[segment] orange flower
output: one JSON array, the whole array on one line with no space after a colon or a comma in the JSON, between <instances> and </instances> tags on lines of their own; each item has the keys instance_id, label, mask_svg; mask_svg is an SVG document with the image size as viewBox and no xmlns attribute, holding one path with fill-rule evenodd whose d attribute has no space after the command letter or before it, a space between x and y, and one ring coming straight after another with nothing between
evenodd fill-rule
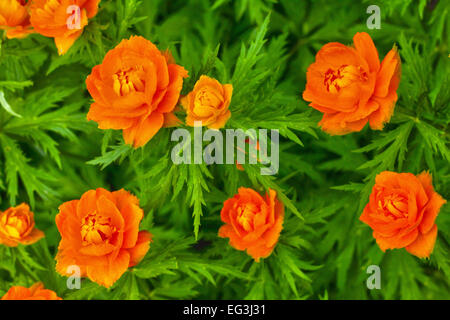
<instances>
[{"instance_id":1,"label":"orange flower","mask_svg":"<svg viewBox=\"0 0 450 320\"><path fill-rule=\"evenodd\" d=\"M433 250L438 230L435 221L441 207L446 201L433 189L431 176L425 171L417 176L410 173L399 173L384 171L378 175L370 197L370 201L366 206L359 220L369 225L373 230L373 235L381 250L400 248L405 248L410 253L420 258L428 257Z\"/></svg>"},{"instance_id":2,"label":"orange flower","mask_svg":"<svg viewBox=\"0 0 450 320\"><path fill-rule=\"evenodd\" d=\"M56 293L51 290L45 289L42 283L38 282L30 287L31 288L27 288L20 286L15 286L11 287L7 293L0 300L62 300L62 298L58 297Z\"/></svg>"},{"instance_id":3,"label":"orange flower","mask_svg":"<svg viewBox=\"0 0 450 320\"><path fill-rule=\"evenodd\" d=\"M15 38L23 38L29 34L33 32L30 21L29 16L28 9L30 1L27 4L25 0L2 0L0 3L0 29L7 29L6 37L10 39Z\"/></svg>"},{"instance_id":4,"label":"orange flower","mask_svg":"<svg viewBox=\"0 0 450 320\"><path fill-rule=\"evenodd\" d=\"M91 106L87 116L88 120L93 120L97 122L100 129L122 129L125 143L133 144L136 149L146 144L159 130L164 125L169 125L177 120L172 112L178 101L183 82L183 78L187 77L187 71L182 67L172 62L172 58L167 53L163 55L153 43L140 36L133 36L128 40L124 40L114 49L108 52L101 65L95 66L86 81L88 90L95 101Z\"/></svg>"},{"instance_id":5,"label":"orange flower","mask_svg":"<svg viewBox=\"0 0 450 320\"><path fill-rule=\"evenodd\" d=\"M88 19L93 18L97 13L100 0L33 0L31 6L31 23L37 33L54 39L60 55L66 53L76 40L82 33L84 28L88 23Z\"/></svg>"},{"instance_id":6,"label":"orange flower","mask_svg":"<svg viewBox=\"0 0 450 320\"><path fill-rule=\"evenodd\" d=\"M91 280L108 288L130 267L134 266L140 262L150 248L151 234L145 231L139 231L139 226L143 216L143 211L139 206L138 199L123 189L113 192L100 188L95 190L91 190L83 194L80 200L69 201L59 206L59 213L56 217L56 223L62 238L58 249L56 270L63 275L68 275L67 270L70 265L77 265L80 269L82 278L86 276Z\"/></svg>"},{"instance_id":7,"label":"orange flower","mask_svg":"<svg viewBox=\"0 0 450 320\"><path fill-rule=\"evenodd\" d=\"M396 92L400 81L400 58L395 48L388 53L380 65L378 53L370 36L363 32L355 35L353 39L355 47L349 47L335 42L324 45L316 55L316 61L308 67L306 88L303 94L303 99L310 102L310 106L323 113L323 117L319 124L325 132L334 135L340 135L361 130L369 122L371 129L381 130L385 123L389 121L394 109L397 98Z\"/></svg>"},{"instance_id":8,"label":"orange flower","mask_svg":"<svg viewBox=\"0 0 450 320\"><path fill-rule=\"evenodd\" d=\"M233 88L231 84L222 85L216 80L207 76L202 75L195 85L193 90L186 96L182 98L180 102L187 111L186 124L190 126L194 126L194 121L201 121L203 126L213 129L219 129L223 127L230 117L231 113L228 108L231 100Z\"/></svg>"},{"instance_id":9,"label":"orange flower","mask_svg":"<svg viewBox=\"0 0 450 320\"><path fill-rule=\"evenodd\" d=\"M0 212L0 243L10 247L15 247L19 244L28 245L32 244L44 237L44 233L41 231L35 228L34 214L30 210L29 206L25 202L16 207L12 207L3 212Z\"/></svg>"},{"instance_id":10,"label":"orange flower","mask_svg":"<svg viewBox=\"0 0 450 320\"><path fill-rule=\"evenodd\" d=\"M264 198L254 190L242 187L234 197L225 201L221 214L221 219L225 224L219 229L219 236L223 238L229 238L231 246L238 250L246 250L248 254L254 258L257 263L261 258L266 258L271 254L278 240L281 231L284 218L284 205L276 199L276 191L269 189L269 193Z\"/></svg>"}]
</instances>

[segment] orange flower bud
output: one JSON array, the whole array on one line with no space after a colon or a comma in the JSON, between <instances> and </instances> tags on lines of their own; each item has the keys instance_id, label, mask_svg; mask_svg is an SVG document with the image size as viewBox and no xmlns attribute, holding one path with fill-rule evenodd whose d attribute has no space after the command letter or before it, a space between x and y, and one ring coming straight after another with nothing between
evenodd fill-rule
<instances>
[{"instance_id":1,"label":"orange flower bud","mask_svg":"<svg viewBox=\"0 0 450 320\"><path fill-rule=\"evenodd\" d=\"M30 2L29 0L28 3L24 0L2 0L0 3L0 29L4 29L7 30L6 36L10 39L15 38L22 38L33 32L30 21L28 10Z\"/></svg>"},{"instance_id":2,"label":"orange flower bud","mask_svg":"<svg viewBox=\"0 0 450 320\"><path fill-rule=\"evenodd\" d=\"M231 246L238 250L246 250L248 254L254 258L257 263L261 258L266 258L271 254L278 240L281 231L284 218L284 206L276 197L276 191L269 189L269 193L264 198L255 191L249 188L239 188L238 193L232 198L225 201L221 213L221 219L225 224L219 230L219 236L223 238L229 238Z\"/></svg>"},{"instance_id":3,"label":"orange flower bud","mask_svg":"<svg viewBox=\"0 0 450 320\"><path fill-rule=\"evenodd\" d=\"M212 129L219 129L223 127L230 117L231 113L228 108L231 101L233 88L231 84L222 85L216 80L207 76L202 75L195 85L193 90L186 96L181 99L181 104L187 111L186 124L193 127L195 121L202 121L202 126L206 126Z\"/></svg>"},{"instance_id":4,"label":"orange flower bud","mask_svg":"<svg viewBox=\"0 0 450 320\"><path fill-rule=\"evenodd\" d=\"M34 215L27 204L23 203L16 207L12 207L3 212L0 212L0 243L13 248L19 244L28 245L32 244L44 237L44 233L41 231L35 228Z\"/></svg>"},{"instance_id":5,"label":"orange flower bud","mask_svg":"<svg viewBox=\"0 0 450 320\"><path fill-rule=\"evenodd\" d=\"M373 236L382 251L387 249L404 248L410 253L420 258L428 257L433 250L437 235L437 227L435 220L442 206L446 201L433 189L431 176L425 171L417 176L410 173L398 173L385 171L377 175L370 199L359 219L373 228Z\"/></svg>"},{"instance_id":6,"label":"orange flower bud","mask_svg":"<svg viewBox=\"0 0 450 320\"><path fill-rule=\"evenodd\" d=\"M58 297L56 293L51 290L45 289L42 283L39 282L28 288L20 286L15 286L11 287L7 293L0 300L62 300L62 298Z\"/></svg>"}]
</instances>

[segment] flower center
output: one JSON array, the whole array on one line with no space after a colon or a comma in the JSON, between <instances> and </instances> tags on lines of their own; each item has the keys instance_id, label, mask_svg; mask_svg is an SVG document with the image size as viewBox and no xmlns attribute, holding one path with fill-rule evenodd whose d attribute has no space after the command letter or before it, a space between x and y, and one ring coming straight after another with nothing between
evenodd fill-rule
<instances>
[{"instance_id":1,"label":"flower center","mask_svg":"<svg viewBox=\"0 0 450 320\"><path fill-rule=\"evenodd\" d=\"M385 212L396 218L399 218L404 217L408 215L407 211L408 207L404 199L401 197L397 195L390 195L379 201L379 207Z\"/></svg>"},{"instance_id":2,"label":"flower center","mask_svg":"<svg viewBox=\"0 0 450 320\"><path fill-rule=\"evenodd\" d=\"M145 88L143 78L144 76L144 72L141 66L140 68L133 68L123 71L123 70L118 72L113 75L113 89L117 95L122 96L129 94L131 92L143 92Z\"/></svg>"},{"instance_id":3,"label":"flower center","mask_svg":"<svg viewBox=\"0 0 450 320\"><path fill-rule=\"evenodd\" d=\"M94 212L95 213L90 214L83 218L82 223L81 229L81 233L83 245L98 244L108 242L112 237L116 231L115 227L111 225L111 218L106 218Z\"/></svg>"},{"instance_id":4,"label":"flower center","mask_svg":"<svg viewBox=\"0 0 450 320\"><path fill-rule=\"evenodd\" d=\"M326 87L328 92L332 93L336 93L340 91L344 87L348 86L357 80L366 80L368 75L364 72L361 72L361 68L350 65L344 65L335 70L330 68L325 74L324 80L324 84Z\"/></svg>"},{"instance_id":5,"label":"flower center","mask_svg":"<svg viewBox=\"0 0 450 320\"><path fill-rule=\"evenodd\" d=\"M22 235L28 230L29 222L28 218L21 214L14 213L9 215L4 214L1 218L1 223L3 231L9 237L17 239L21 239Z\"/></svg>"},{"instance_id":6,"label":"flower center","mask_svg":"<svg viewBox=\"0 0 450 320\"><path fill-rule=\"evenodd\" d=\"M239 207L237 210L238 214L237 218L237 222L242 226L245 231L249 231L253 230L254 226L253 224L254 218L258 211L258 210L257 206L252 203L248 203L243 207Z\"/></svg>"},{"instance_id":7,"label":"flower center","mask_svg":"<svg viewBox=\"0 0 450 320\"><path fill-rule=\"evenodd\" d=\"M210 91L205 89L203 89L198 92L196 96L196 100L198 101L200 105L205 106L209 106L215 108L220 105L221 102L217 95Z\"/></svg>"}]
</instances>

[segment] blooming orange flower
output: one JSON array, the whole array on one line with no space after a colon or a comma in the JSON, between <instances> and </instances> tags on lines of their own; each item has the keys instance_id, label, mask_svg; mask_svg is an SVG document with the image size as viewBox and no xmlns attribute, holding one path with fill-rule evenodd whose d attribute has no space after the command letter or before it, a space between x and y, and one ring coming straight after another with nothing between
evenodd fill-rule
<instances>
[{"instance_id":1,"label":"blooming orange flower","mask_svg":"<svg viewBox=\"0 0 450 320\"><path fill-rule=\"evenodd\" d=\"M95 66L86 81L87 88L94 100L87 115L87 119L96 121L101 129L122 129L125 143L133 144L136 149L146 144L159 130L164 125L170 125L176 119L172 112L178 101L183 82L183 78L187 77L187 71L181 66L174 64L169 54L162 54L153 43L140 36L133 36L128 40L124 40L115 48L107 53L102 64Z\"/></svg>"},{"instance_id":2,"label":"blooming orange flower","mask_svg":"<svg viewBox=\"0 0 450 320\"><path fill-rule=\"evenodd\" d=\"M43 283L39 282L28 288L20 286L15 286L11 287L7 293L0 300L62 300L62 298L58 297L56 293L52 290L44 289Z\"/></svg>"},{"instance_id":3,"label":"blooming orange flower","mask_svg":"<svg viewBox=\"0 0 450 320\"><path fill-rule=\"evenodd\" d=\"M400 58L395 48L388 53L380 65L378 53L370 36L366 32L355 34L353 39L355 47L349 47L335 42L324 45L317 54L315 62L308 67L306 88L303 94L303 99L310 102L310 106L323 113L323 117L319 124L325 132L334 135L339 135L359 131L369 122L371 129L381 130L385 123L389 121L394 109L397 98L397 90L400 79Z\"/></svg>"},{"instance_id":4,"label":"blooming orange flower","mask_svg":"<svg viewBox=\"0 0 450 320\"><path fill-rule=\"evenodd\" d=\"M31 25L29 16L28 9L30 2L27 3L25 0L2 0L0 3L0 29L4 29L7 30L6 36L10 39L15 38L22 38L33 32Z\"/></svg>"},{"instance_id":5,"label":"blooming orange flower","mask_svg":"<svg viewBox=\"0 0 450 320\"><path fill-rule=\"evenodd\" d=\"M281 231L284 218L284 206L276 197L276 191L269 189L269 193L264 198L255 191L249 188L239 188L238 193L232 198L225 201L221 213L221 219L225 224L219 230L219 236L223 238L229 238L231 246L238 250L246 250L248 254L254 258L257 263L261 258L266 258L271 254L278 240Z\"/></svg>"},{"instance_id":6,"label":"blooming orange flower","mask_svg":"<svg viewBox=\"0 0 450 320\"><path fill-rule=\"evenodd\" d=\"M228 108L231 100L233 88L231 84L227 84L223 85L216 80L207 76L202 75L195 85L193 90L186 96L182 98L180 102L187 111L186 124L193 127L195 121L202 121L202 126L206 126L212 129L219 129L223 127L230 117L231 113Z\"/></svg>"},{"instance_id":7,"label":"blooming orange flower","mask_svg":"<svg viewBox=\"0 0 450 320\"><path fill-rule=\"evenodd\" d=\"M76 40L82 33L84 28L88 23L88 19L93 18L97 13L100 0L33 0L31 6L31 23L36 32L44 36L54 38L58 51L60 55L66 53Z\"/></svg>"},{"instance_id":8,"label":"blooming orange flower","mask_svg":"<svg viewBox=\"0 0 450 320\"><path fill-rule=\"evenodd\" d=\"M431 176L425 171L417 176L410 173L399 173L384 171L378 175L370 197L370 201L366 206L359 220L369 225L373 230L373 235L381 250L400 248L405 248L410 253L420 258L428 257L433 250L438 230L435 221L441 207L446 201L433 189Z\"/></svg>"},{"instance_id":9,"label":"blooming orange flower","mask_svg":"<svg viewBox=\"0 0 450 320\"><path fill-rule=\"evenodd\" d=\"M44 237L44 233L36 228L35 227L34 215L27 204L23 203L18 206L10 208L3 212L0 212L0 243L10 247L15 247L19 244L28 245L32 244Z\"/></svg>"},{"instance_id":10,"label":"blooming orange flower","mask_svg":"<svg viewBox=\"0 0 450 320\"><path fill-rule=\"evenodd\" d=\"M100 188L95 190L90 190L83 194L80 200L69 201L59 206L59 213L56 217L56 223L62 238L58 249L56 270L63 275L68 275L67 271L69 266L76 265L80 267L82 277L87 276L90 280L109 288L114 282L118 280L127 269L139 263L149 249L152 235L146 231L139 231L139 226L143 216L143 211L139 206L138 199L123 189L113 192Z\"/></svg>"}]
</instances>

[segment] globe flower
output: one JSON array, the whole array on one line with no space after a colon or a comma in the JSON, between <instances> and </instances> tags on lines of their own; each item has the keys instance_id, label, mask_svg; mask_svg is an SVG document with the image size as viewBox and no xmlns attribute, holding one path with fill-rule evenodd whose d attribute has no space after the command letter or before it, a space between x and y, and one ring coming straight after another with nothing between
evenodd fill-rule
<instances>
[{"instance_id":1,"label":"globe flower","mask_svg":"<svg viewBox=\"0 0 450 320\"><path fill-rule=\"evenodd\" d=\"M31 23L37 33L54 39L59 55L65 54L73 44L80 36L88 23L88 20L93 18L97 13L100 0L33 0L31 3Z\"/></svg>"},{"instance_id":2,"label":"globe flower","mask_svg":"<svg viewBox=\"0 0 450 320\"><path fill-rule=\"evenodd\" d=\"M373 228L373 236L382 251L389 249L404 248L410 253L420 258L429 257L433 250L438 230L435 220L442 205L446 202L434 189L432 185L432 179L429 173L424 172L416 176L410 173L398 173L385 171L376 176L375 184L370 195L370 200L359 219Z\"/></svg>"},{"instance_id":3,"label":"globe flower","mask_svg":"<svg viewBox=\"0 0 450 320\"><path fill-rule=\"evenodd\" d=\"M323 117L319 124L324 131L332 135L340 135L360 131L368 123L373 130L382 130L385 123L391 119L398 96L396 92L400 81L400 58L395 48L388 52L381 64L378 56L378 52L370 36L366 32L355 34L353 39L354 46L350 47L334 42L324 45L318 52L314 63L309 66L307 73L307 81L306 88L303 94L303 99L309 102L311 107L323 113Z\"/></svg>"},{"instance_id":4,"label":"globe flower","mask_svg":"<svg viewBox=\"0 0 450 320\"><path fill-rule=\"evenodd\" d=\"M128 40L124 40L115 48L107 53L101 65L95 66L86 81L87 88L94 100L86 119L96 121L100 129L122 129L125 143L131 144L136 148L143 146L163 127L174 124L177 120L172 112L178 102L183 83L183 78L187 77L187 72L183 67L176 64L168 53L162 54L153 43L140 36L133 36Z\"/></svg>"},{"instance_id":5,"label":"globe flower","mask_svg":"<svg viewBox=\"0 0 450 320\"><path fill-rule=\"evenodd\" d=\"M61 239L58 249L56 270L62 275L69 275L68 268L73 265L79 266L82 277L87 277L92 281L109 288L114 282L118 280L127 269L138 264L143 258L149 249L152 235L146 231L139 231L139 226L143 216L143 211L139 206L138 199L123 189L113 192L100 188L88 191L82 195L81 199L66 202L59 207L59 212L56 218L56 225L61 235Z\"/></svg>"},{"instance_id":6,"label":"globe flower","mask_svg":"<svg viewBox=\"0 0 450 320\"><path fill-rule=\"evenodd\" d=\"M30 21L29 13L28 12L30 1L20 0L2 0L0 3L0 29L7 30L6 35L8 39L17 38L24 38L29 34L33 32Z\"/></svg>"},{"instance_id":7,"label":"globe flower","mask_svg":"<svg viewBox=\"0 0 450 320\"><path fill-rule=\"evenodd\" d=\"M3 212L0 212L0 243L10 247L15 247L20 244L25 245L29 245L34 243L44 237L44 233L41 231L35 228L34 213L32 212L27 204L23 203L18 206L10 208Z\"/></svg>"},{"instance_id":8,"label":"globe flower","mask_svg":"<svg viewBox=\"0 0 450 320\"><path fill-rule=\"evenodd\" d=\"M202 75L195 85L193 90L186 96L181 99L181 103L187 113L186 122L187 126L194 126L194 121L201 121L203 126L213 129L219 129L223 127L230 117L231 113L229 107L231 100L233 88L231 84L225 84L223 85L216 80L207 76Z\"/></svg>"},{"instance_id":9,"label":"globe flower","mask_svg":"<svg viewBox=\"0 0 450 320\"><path fill-rule=\"evenodd\" d=\"M225 201L221 213L221 219L225 224L219 230L219 236L223 238L229 238L229 242L231 246L238 250L246 251L257 263L261 258L266 258L271 254L278 240L281 231L284 218L284 206L276 197L276 191L269 189L268 194L264 197L252 189L248 188L239 188L238 193L232 198Z\"/></svg>"},{"instance_id":10,"label":"globe flower","mask_svg":"<svg viewBox=\"0 0 450 320\"><path fill-rule=\"evenodd\" d=\"M7 293L0 300L62 300L62 298L58 297L56 293L52 290L44 289L43 283L39 282L28 288L20 286L15 286L11 287Z\"/></svg>"}]
</instances>

